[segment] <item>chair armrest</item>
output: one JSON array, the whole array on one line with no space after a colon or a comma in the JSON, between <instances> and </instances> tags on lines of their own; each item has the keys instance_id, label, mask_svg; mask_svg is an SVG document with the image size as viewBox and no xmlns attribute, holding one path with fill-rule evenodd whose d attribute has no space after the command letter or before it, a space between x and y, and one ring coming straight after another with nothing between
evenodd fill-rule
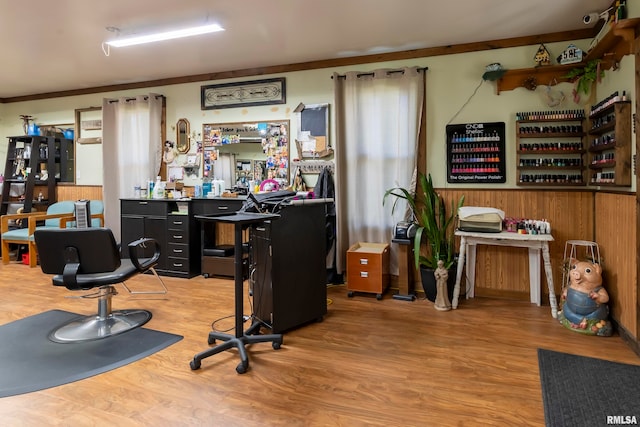
<instances>
[{"instance_id":1,"label":"chair armrest","mask_svg":"<svg viewBox=\"0 0 640 427\"><path fill-rule=\"evenodd\" d=\"M60 218L60 228L68 228L68 224L75 221L75 216L71 215L72 216L67 216Z\"/></svg>"},{"instance_id":2,"label":"chair armrest","mask_svg":"<svg viewBox=\"0 0 640 427\"><path fill-rule=\"evenodd\" d=\"M9 221L13 220L26 219L33 217L39 217L47 214L44 212L29 212L31 213L10 214L2 215L0 218L0 229L2 233L9 231L8 227Z\"/></svg>"},{"instance_id":3,"label":"chair armrest","mask_svg":"<svg viewBox=\"0 0 640 427\"><path fill-rule=\"evenodd\" d=\"M69 228L69 223L75 222L77 218L73 215L69 215L71 216L67 216L60 218L60 228ZM100 221L100 227L104 227L104 214L100 213L101 214L93 214L91 215L91 219L99 219Z\"/></svg>"},{"instance_id":4,"label":"chair armrest","mask_svg":"<svg viewBox=\"0 0 640 427\"><path fill-rule=\"evenodd\" d=\"M98 213L100 214L93 214L91 215L91 219L100 219L100 227L104 227L104 214L102 213Z\"/></svg>"},{"instance_id":5,"label":"chair armrest","mask_svg":"<svg viewBox=\"0 0 640 427\"><path fill-rule=\"evenodd\" d=\"M155 239L149 238L142 238L128 244L129 257L133 264L139 271L144 272L150 268L156 265L158 260L160 256L160 245ZM141 261L138 257L138 248L146 248L148 244L154 244L154 255L150 258L146 258Z\"/></svg>"},{"instance_id":6,"label":"chair armrest","mask_svg":"<svg viewBox=\"0 0 640 427\"><path fill-rule=\"evenodd\" d=\"M33 235L36 228L38 222L41 222L50 219L64 218L69 216L71 214L67 212L68 213L49 214L43 213L39 215L31 216L28 219L29 235Z\"/></svg>"}]
</instances>

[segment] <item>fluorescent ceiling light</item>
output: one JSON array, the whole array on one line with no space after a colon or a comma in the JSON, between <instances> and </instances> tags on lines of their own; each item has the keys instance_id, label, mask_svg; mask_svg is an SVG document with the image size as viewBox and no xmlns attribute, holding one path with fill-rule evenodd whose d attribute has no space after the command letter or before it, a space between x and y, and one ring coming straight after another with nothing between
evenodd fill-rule
<instances>
[{"instance_id":1,"label":"fluorescent ceiling light","mask_svg":"<svg viewBox=\"0 0 640 427\"><path fill-rule=\"evenodd\" d=\"M158 33L140 36L122 38L106 42L107 45L115 47L122 47L153 42L173 39L198 35L221 31L225 30L217 24L210 24L212 25L207 25L177 30Z\"/></svg>"}]
</instances>

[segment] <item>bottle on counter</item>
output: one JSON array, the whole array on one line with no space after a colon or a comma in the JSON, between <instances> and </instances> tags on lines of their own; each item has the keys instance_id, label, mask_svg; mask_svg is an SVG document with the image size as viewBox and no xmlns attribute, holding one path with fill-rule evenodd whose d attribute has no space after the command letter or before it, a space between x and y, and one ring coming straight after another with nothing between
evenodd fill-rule
<instances>
[{"instance_id":1,"label":"bottle on counter","mask_svg":"<svg viewBox=\"0 0 640 427\"><path fill-rule=\"evenodd\" d=\"M164 199L165 197L165 188L164 184L161 180L161 176L157 176L155 183L153 186L153 199Z\"/></svg>"},{"instance_id":2,"label":"bottle on counter","mask_svg":"<svg viewBox=\"0 0 640 427\"><path fill-rule=\"evenodd\" d=\"M154 181L150 180L147 183L147 187L148 189L147 194L147 198L151 199L152 197L153 199Z\"/></svg>"},{"instance_id":3,"label":"bottle on counter","mask_svg":"<svg viewBox=\"0 0 640 427\"><path fill-rule=\"evenodd\" d=\"M202 189L202 196L207 198L209 194L212 190L212 182L210 178L206 176L203 180Z\"/></svg>"}]
</instances>

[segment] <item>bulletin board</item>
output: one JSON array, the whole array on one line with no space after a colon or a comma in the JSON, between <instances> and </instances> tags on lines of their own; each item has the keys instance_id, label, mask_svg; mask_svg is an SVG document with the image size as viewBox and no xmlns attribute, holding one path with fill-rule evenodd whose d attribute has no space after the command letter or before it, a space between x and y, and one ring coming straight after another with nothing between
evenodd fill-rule
<instances>
[{"instance_id":1,"label":"bulletin board","mask_svg":"<svg viewBox=\"0 0 640 427\"><path fill-rule=\"evenodd\" d=\"M301 102L294 111L298 116L298 133L295 141L299 159L308 158L318 158L330 156L333 152L329 138L329 104L316 104L306 105Z\"/></svg>"}]
</instances>

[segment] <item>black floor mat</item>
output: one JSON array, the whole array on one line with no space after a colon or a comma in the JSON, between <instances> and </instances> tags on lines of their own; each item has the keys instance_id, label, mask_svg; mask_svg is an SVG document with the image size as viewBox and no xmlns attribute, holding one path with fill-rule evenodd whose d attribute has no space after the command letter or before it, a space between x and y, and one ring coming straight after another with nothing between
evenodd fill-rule
<instances>
[{"instance_id":1,"label":"black floor mat","mask_svg":"<svg viewBox=\"0 0 640 427\"><path fill-rule=\"evenodd\" d=\"M542 349L538 349L539 366L546 426L581 427L640 423L640 366L625 364Z\"/></svg>"},{"instance_id":2,"label":"black floor mat","mask_svg":"<svg viewBox=\"0 0 640 427\"><path fill-rule=\"evenodd\" d=\"M54 326L62 324L79 315L65 311L52 310L0 326L0 397L4 397L36 391L72 382L102 373L141 359L181 340L181 336L143 328L138 328L106 339L77 343L56 343L49 340L48 336Z\"/></svg>"}]
</instances>

